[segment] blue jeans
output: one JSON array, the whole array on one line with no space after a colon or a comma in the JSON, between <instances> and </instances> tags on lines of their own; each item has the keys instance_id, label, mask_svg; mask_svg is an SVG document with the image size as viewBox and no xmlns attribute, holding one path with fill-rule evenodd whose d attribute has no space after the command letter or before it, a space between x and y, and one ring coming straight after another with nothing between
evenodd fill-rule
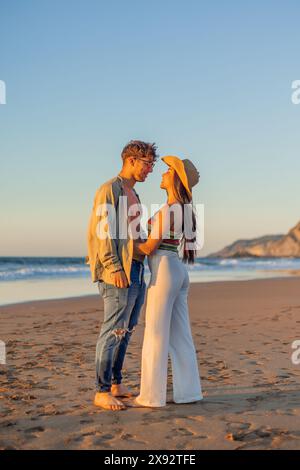
<instances>
[{"instance_id":1,"label":"blue jeans","mask_svg":"<svg viewBox=\"0 0 300 470\"><path fill-rule=\"evenodd\" d=\"M131 271L131 285L126 288L120 288L107 283L103 281L98 282L99 291L104 301L104 317L103 322L96 346L96 388L98 392L107 392L111 390L111 383L120 384L122 381L122 368L128 344L132 333L138 322L140 312L144 302L146 289L146 284L144 280L144 264L136 260L132 260Z\"/></svg>"}]
</instances>

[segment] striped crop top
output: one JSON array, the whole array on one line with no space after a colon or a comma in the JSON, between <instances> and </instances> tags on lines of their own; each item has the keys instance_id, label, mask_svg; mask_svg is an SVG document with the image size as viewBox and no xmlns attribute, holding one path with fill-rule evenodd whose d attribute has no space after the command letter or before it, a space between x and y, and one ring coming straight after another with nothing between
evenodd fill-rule
<instances>
[{"instance_id":1,"label":"striped crop top","mask_svg":"<svg viewBox=\"0 0 300 470\"><path fill-rule=\"evenodd\" d=\"M182 228L174 227L175 230L169 230L166 234L166 238L163 238L159 246L158 247L159 250L165 250L169 251L178 252L178 247L179 247L182 236ZM150 235L153 221L157 213L155 215L148 219L147 225L148 235L149 236Z\"/></svg>"}]
</instances>

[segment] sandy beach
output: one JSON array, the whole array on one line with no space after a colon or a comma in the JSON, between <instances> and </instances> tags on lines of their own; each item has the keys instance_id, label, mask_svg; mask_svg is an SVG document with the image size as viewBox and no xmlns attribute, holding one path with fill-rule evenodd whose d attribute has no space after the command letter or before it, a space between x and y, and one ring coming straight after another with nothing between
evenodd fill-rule
<instances>
[{"instance_id":1,"label":"sandy beach","mask_svg":"<svg viewBox=\"0 0 300 470\"><path fill-rule=\"evenodd\" d=\"M172 404L171 374L168 386L169 404L163 409L132 408L119 412L104 411L93 406L94 386L94 363L95 345L103 313L103 302L100 296L90 296L73 299L39 301L0 307L0 339L6 343L7 365L0 365L0 449L164 449L180 450L203 449L300 449L300 365L294 365L291 360L293 340L300 339L300 279L295 277L288 279L275 279L191 284L189 300L192 329L199 362L204 398L202 402L185 405ZM138 392L144 321L144 307L140 322L130 344L125 365L125 383Z\"/></svg>"}]
</instances>

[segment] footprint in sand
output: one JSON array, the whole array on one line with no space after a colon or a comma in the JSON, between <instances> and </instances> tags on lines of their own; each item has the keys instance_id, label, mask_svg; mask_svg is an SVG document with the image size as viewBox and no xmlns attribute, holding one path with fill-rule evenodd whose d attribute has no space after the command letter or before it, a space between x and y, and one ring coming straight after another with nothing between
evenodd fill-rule
<instances>
[{"instance_id":1,"label":"footprint in sand","mask_svg":"<svg viewBox=\"0 0 300 470\"><path fill-rule=\"evenodd\" d=\"M173 430L175 429L172 430L172 435L173 437L180 436L184 436L188 437L195 436L195 433L192 432L185 428L176 428L178 429Z\"/></svg>"},{"instance_id":2,"label":"footprint in sand","mask_svg":"<svg viewBox=\"0 0 300 470\"><path fill-rule=\"evenodd\" d=\"M251 431L249 430L240 430L227 434L226 439L233 441L244 442L236 449L259 448L267 449L271 447L277 447L278 443L282 441L282 439L290 438L291 434L287 430L281 429L273 429L269 427L264 427L264 426Z\"/></svg>"},{"instance_id":3,"label":"footprint in sand","mask_svg":"<svg viewBox=\"0 0 300 470\"><path fill-rule=\"evenodd\" d=\"M41 426L37 426L35 427L29 428L24 431L25 435L30 438L37 438L41 435L40 434L44 432L46 430Z\"/></svg>"},{"instance_id":4,"label":"footprint in sand","mask_svg":"<svg viewBox=\"0 0 300 470\"><path fill-rule=\"evenodd\" d=\"M93 440L93 444L97 446L105 445L106 446L110 445L110 442L107 442L113 440L116 436L113 434L104 434L100 436L98 436Z\"/></svg>"},{"instance_id":5,"label":"footprint in sand","mask_svg":"<svg viewBox=\"0 0 300 470\"><path fill-rule=\"evenodd\" d=\"M133 435L129 433L122 433L120 437L118 437L122 440L133 443L138 444L146 444L146 442L141 440L138 440L135 435Z\"/></svg>"},{"instance_id":6,"label":"footprint in sand","mask_svg":"<svg viewBox=\"0 0 300 470\"><path fill-rule=\"evenodd\" d=\"M224 437L228 440L235 441L240 441L244 440L247 436L251 434L252 433L248 430L252 427L250 423L231 423L227 426L228 434Z\"/></svg>"},{"instance_id":7,"label":"footprint in sand","mask_svg":"<svg viewBox=\"0 0 300 470\"><path fill-rule=\"evenodd\" d=\"M92 422L95 420L89 419L84 419L80 421L80 423L81 425L86 424L94 423Z\"/></svg>"}]
</instances>

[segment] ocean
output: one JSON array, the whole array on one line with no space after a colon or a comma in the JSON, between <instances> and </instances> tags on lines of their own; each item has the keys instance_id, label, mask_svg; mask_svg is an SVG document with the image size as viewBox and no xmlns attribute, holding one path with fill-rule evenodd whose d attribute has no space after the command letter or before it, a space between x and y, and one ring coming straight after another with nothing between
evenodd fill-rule
<instances>
[{"instance_id":1,"label":"ocean","mask_svg":"<svg viewBox=\"0 0 300 470\"><path fill-rule=\"evenodd\" d=\"M96 283L91 283L89 267L81 257L0 257L0 305L25 301L54 298L61 298L94 294L98 292ZM292 271L300 270L300 258L251 258L227 259L202 257L196 259L195 265L186 265L190 275L190 282L207 282L243 280L290 276ZM146 261L145 268L145 280L149 281L150 274Z\"/></svg>"}]
</instances>

